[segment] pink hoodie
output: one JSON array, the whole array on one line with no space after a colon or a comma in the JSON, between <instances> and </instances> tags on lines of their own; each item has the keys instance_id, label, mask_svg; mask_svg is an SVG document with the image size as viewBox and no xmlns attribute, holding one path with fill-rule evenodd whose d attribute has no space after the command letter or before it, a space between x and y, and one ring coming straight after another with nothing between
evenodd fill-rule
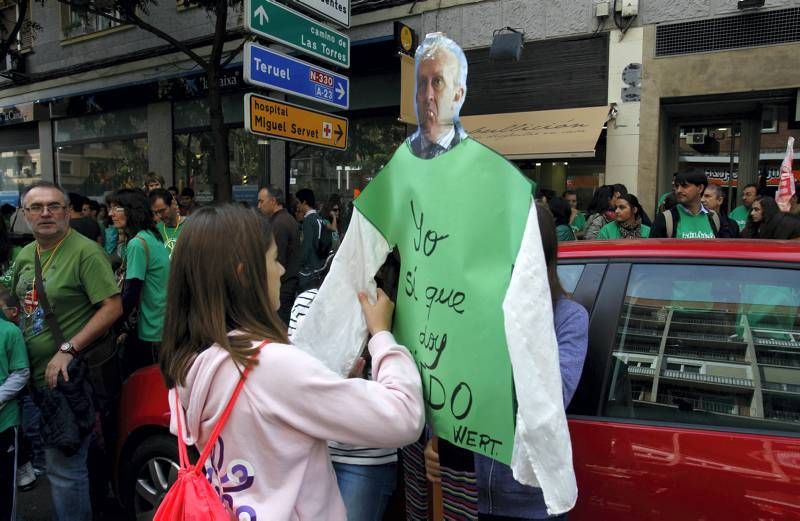
<instances>
[{"instance_id":1,"label":"pink hoodie","mask_svg":"<svg viewBox=\"0 0 800 521\"><path fill-rule=\"evenodd\" d=\"M397 344L390 332L381 332L370 340L374 380L343 379L310 355L288 345L272 343L265 346L249 376L206 467L206 474L228 504L232 505L238 519L274 521L339 521L347 518L330 461L326 439L356 445L391 448L409 444L419 437L425 421L420 378L408 350ZM203 447L235 388L240 373L226 351L215 344L197 356L188 373L185 387L179 388L178 393L185 412L185 442ZM171 431L176 434L176 411L172 410ZM170 408L174 407L173 389L169 398Z\"/></svg>"}]
</instances>

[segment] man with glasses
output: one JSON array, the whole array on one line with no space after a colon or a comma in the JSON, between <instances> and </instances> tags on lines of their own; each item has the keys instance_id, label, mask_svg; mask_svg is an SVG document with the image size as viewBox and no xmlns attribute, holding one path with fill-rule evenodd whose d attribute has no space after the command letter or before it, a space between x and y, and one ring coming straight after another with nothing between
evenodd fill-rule
<instances>
[{"instance_id":1,"label":"man with glasses","mask_svg":"<svg viewBox=\"0 0 800 521\"><path fill-rule=\"evenodd\" d=\"M278 253L278 260L285 269L285 274L281 277L280 304L278 315L288 326L290 317L290 312L296 295L298 283L298 275L301 258L301 246L298 222L289 213L285 208L285 197L283 191L274 187L268 186L260 189L258 196L258 209L270 219Z\"/></svg>"},{"instance_id":2,"label":"man with glasses","mask_svg":"<svg viewBox=\"0 0 800 521\"><path fill-rule=\"evenodd\" d=\"M150 191L149 196L149 200L156 225L164 241L164 245L167 249L171 257L173 251L185 219L180 213L178 202L169 191L160 188Z\"/></svg>"},{"instance_id":3,"label":"man with glasses","mask_svg":"<svg viewBox=\"0 0 800 521\"><path fill-rule=\"evenodd\" d=\"M60 378L67 382L69 364L78 354L104 335L123 312L117 284L106 254L99 245L71 229L67 195L60 187L48 182L36 182L21 194L25 217L36 240L22 249L17 258L12 287L21 304L20 322L29 355L33 385L38 388L54 388L60 385ZM76 453L69 455L54 447L45 447L46 464L56 518L61 520L88 521L92 519L87 458L91 433L85 433ZM64 340L60 345L56 340L58 334L51 330L46 319L40 292L37 286L44 289L49 307L54 315ZM35 260L38 255L42 280L37 282Z\"/></svg>"}]
</instances>

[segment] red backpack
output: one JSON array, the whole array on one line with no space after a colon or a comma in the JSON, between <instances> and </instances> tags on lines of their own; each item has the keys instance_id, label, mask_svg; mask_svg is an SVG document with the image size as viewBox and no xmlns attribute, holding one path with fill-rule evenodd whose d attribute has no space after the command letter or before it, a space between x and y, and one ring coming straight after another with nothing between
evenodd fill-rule
<instances>
[{"instance_id":1,"label":"red backpack","mask_svg":"<svg viewBox=\"0 0 800 521\"><path fill-rule=\"evenodd\" d=\"M152 521L230 521L235 519L233 512L227 507L203 473L204 465L216 443L222 429L225 425L252 366L252 357L240 379L228 403L197 461L193 466L189 462L186 446L183 437L183 428L180 414L177 415L178 443L180 466L177 479L165 496ZM175 410L181 407L176 390L175 395ZM265 341L259 346L259 350L269 342Z\"/></svg>"}]
</instances>

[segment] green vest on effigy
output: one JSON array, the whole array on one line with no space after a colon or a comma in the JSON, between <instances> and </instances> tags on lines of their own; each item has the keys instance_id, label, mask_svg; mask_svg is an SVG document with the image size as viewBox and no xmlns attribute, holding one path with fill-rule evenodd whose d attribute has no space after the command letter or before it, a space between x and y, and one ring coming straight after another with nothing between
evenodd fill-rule
<instances>
[{"instance_id":1,"label":"green vest on effigy","mask_svg":"<svg viewBox=\"0 0 800 521\"><path fill-rule=\"evenodd\" d=\"M402 258L393 332L399 343L408 347L416 361L422 377L428 422L433 426L435 434L459 446L481 453L508 464L511 460L515 426L515 406L513 380L506 341L502 306L527 222L534 184L506 159L469 137L444 154L429 160L416 158L405 141L353 204L375 226L391 246L397 246Z\"/></svg>"}]
</instances>

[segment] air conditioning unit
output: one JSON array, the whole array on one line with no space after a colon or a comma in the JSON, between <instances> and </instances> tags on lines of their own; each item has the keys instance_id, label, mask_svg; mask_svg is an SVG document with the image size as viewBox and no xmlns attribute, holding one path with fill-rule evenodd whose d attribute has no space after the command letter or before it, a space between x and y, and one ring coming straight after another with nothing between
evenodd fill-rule
<instances>
[{"instance_id":1,"label":"air conditioning unit","mask_svg":"<svg viewBox=\"0 0 800 521\"><path fill-rule=\"evenodd\" d=\"M24 56L17 52L10 49L6 54L5 59L0 64L0 72L7 73L24 73Z\"/></svg>"},{"instance_id":2,"label":"air conditioning unit","mask_svg":"<svg viewBox=\"0 0 800 521\"><path fill-rule=\"evenodd\" d=\"M686 143L690 145L703 145L705 142L706 134L703 132L696 132L692 133L688 133L685 135L686 139Z\"/></svg>"}]
</instances>

